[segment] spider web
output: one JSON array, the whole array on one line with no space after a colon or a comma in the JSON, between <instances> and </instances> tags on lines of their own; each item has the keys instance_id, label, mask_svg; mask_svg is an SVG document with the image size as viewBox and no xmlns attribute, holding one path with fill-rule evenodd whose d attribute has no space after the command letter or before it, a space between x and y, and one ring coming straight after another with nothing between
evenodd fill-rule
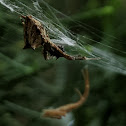
<instances>
[{"instance_id":1,"label":"spider web","mask_svg":"<svg viewBox=\"0 0 126 126\"><path fill-rule=\"evenodd\" d=\"M126 52L111 46L103 43L103 42L92 39L85 35L82 35L78 34L74 35L71 31L62 25L59 19L56 15L60 15L60 17L64 17L68 20L80 25L80 27L86 30L92 34L93 35L94 35L101 40L106 42L107 44L107 40L106 40L94 32L97 31L100 33L102 33L106 36L113 40L113 38L116 43L120 43L120 41L115 37L102 32L86 24L78 22L76 22L71 18L65 15L54 8L45 2L46 1L41 0L41 2L31 0L32 5L30 6L25 3L18 0L10 1L12 0L0 0L0 3L9 9L10 9L10 11L14 12L20 15L31 15L36 19L40 21L46 28L48 32L52 42L55 42L53 43L64 45L66 50L69 54L80 55L90 57L100 57L101 59L102 60L94 61L88 61L89 64L92 64L98 66L102 68L108 69L118 73L125 74L126 74L126 62L125 58L121 56L114 53L113 52L115 51L120 53L124 55L126 55ZM85 61L81 61L79 62L83 62ZM89 44L92 43L94 44Z\"/></svg>"}]
</instances>

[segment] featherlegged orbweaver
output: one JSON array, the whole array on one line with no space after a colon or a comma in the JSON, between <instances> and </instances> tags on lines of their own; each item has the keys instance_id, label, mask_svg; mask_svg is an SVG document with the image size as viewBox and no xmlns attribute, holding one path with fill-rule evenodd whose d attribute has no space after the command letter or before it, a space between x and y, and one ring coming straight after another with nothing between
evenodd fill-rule
<instances>
[{"instance_id":1,"label":"featherlegged orbweaver","mask_svg":"<svg viewBox=\"0 0 126 126\"><path fill-rule=\"evenodd\" d=\"M45 28L41 23L30 15L24 16L22 15L21 17L22 23L24 27L24 43L25 41L24 49L31 48L35 50L36 48L43 47L43 53L45 60L49 59L49 56L52 56L57 58L57 59L61 57L63 57L69 60L97 60L101 58L88 58L84 56L72 56L65 53L62 47L62 46L57 45L53 43L49 37Z\"/></svg>"}]
</instances>

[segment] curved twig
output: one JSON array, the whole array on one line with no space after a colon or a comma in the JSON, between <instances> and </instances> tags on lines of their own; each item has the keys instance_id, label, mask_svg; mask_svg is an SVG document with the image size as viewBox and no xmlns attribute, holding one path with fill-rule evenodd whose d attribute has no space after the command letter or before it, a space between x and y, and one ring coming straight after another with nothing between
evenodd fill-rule
<instances>
[{"instance_id":1,"label":"curved twig","mask_svg":"<svg viewBox=\"0 0 126 126\"><path fill-rule=\"evenodd\" d=\"M77 92L78 92L80 96L80 100L74 103L67 104L62 106L55 109L48 109L44 110L43 115L43 117L55 118L59 119L63 118L61 117L66 115L66 114L74 109L75 109L81 106L86 100L88 96L89 92L89 81L88 70L86 69L82 71L83 76L85 80L85 89L83 94L81 95L80 91L78 89Z\"/></svg>"}]
</instances>

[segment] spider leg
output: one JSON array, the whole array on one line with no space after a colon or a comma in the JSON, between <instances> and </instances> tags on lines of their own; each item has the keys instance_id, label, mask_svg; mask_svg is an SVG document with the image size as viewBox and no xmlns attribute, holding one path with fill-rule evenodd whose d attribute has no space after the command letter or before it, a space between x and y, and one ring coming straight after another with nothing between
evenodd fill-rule
<instances>
[{"instance_id":1,"label":"spider leg","mask_svg":"<svg viewBox=\"0 0 126 126\"><path fill-rule=\"evenodd\" d=\"M23 25L25 24L24 20L22 20L26 18L26 16L22 16L21 14L20 19Z\"/></svg>"},{"instance_id":2,"label":"spider leg","mask_svg":"<svg viewBox=\"0 0 126 126\"><path fill-rule=\"evenodd\" d=\"M23 15L19 16L24 19L27 17Z\"/></svg>"},{"instance_id":3,"label":"spider leg","mask_svg":"<svg viewBox=\"0 0 126 126\"><path fill-rule=\"evenodd\" d=\"M94 58L89 58L85 57L85 60L100 60L102 58L98 57Z\"/></svg>"},{"instance_id":4,"label":"spider leg","mask_svg":"<svg viewBox=\"0 0 126 126\"><path fill-rule=\"evenodd\" d=\"M46 61L48 58L48 53L45 48L44 50L43 48L43 52L44 58Z\"/></svg>"}]
</instances>

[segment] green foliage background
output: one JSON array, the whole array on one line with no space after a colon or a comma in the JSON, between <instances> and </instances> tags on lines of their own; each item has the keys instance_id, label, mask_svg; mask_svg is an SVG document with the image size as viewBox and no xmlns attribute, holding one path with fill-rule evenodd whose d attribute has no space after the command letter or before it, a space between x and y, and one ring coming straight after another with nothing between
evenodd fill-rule
<instances>
[{"instance_id":1,"label":"green foliage background","mask_svg":"<svg viewBox=\"0 0 126 126\"><path fill-rule=\"evenodd\" d=\"M77 101L78 97L73 88L77 88L83 92L84 81L81 74L81 70L83 67L83 63L79 61L69 61L62 58L57 60L53 59L46 61L43 58L41 50L39 49L35 51L31 50L22 50L24 44L23 35L23 30L19 15L12 13L6 8L0 4L0 126L42 126L40 125L49 126L58 125L62 126L66 126L71 119L76 120L70 125L81 126L126 126L126 98L125 100L126 92L126 76L121 74L116 73L107 69L103 69L92 65L89 66L90 82L91 87L89 96L86 102L83 106L78 109L73 111L73 118L69 117L67 121L48 120L40 117L41 110L47 108L51 106L56 107L68 103L72 102ZM112 46L114 45L118 50L125 51L126 47L124 44L126 40L126 22L125 24L126 18L125 12L126 10L126 4L125 0L82 0L62 0L64 1L56 0L48 0L48 3L60 11L70 16L76 21L80 21L85 23L116 37L124 43L118 42L115 42L115 39L110 39L107 35L95 32L102 37L100 41L105 44ZM61 22L66 26L72 31L82 34L87 34L91 38L98 41L100 39L95 36L91 35L87 32L81 29L78 23L75 27L75 23L71 22L66 19L61 19ZM112 52L125 57L125 55L121 53L112 51ZM31 4L28 0L26 3ZM107 44L104 40L108 40ZM96 46L100 46L97 43Z\"/></svg>"}]
</instances>

